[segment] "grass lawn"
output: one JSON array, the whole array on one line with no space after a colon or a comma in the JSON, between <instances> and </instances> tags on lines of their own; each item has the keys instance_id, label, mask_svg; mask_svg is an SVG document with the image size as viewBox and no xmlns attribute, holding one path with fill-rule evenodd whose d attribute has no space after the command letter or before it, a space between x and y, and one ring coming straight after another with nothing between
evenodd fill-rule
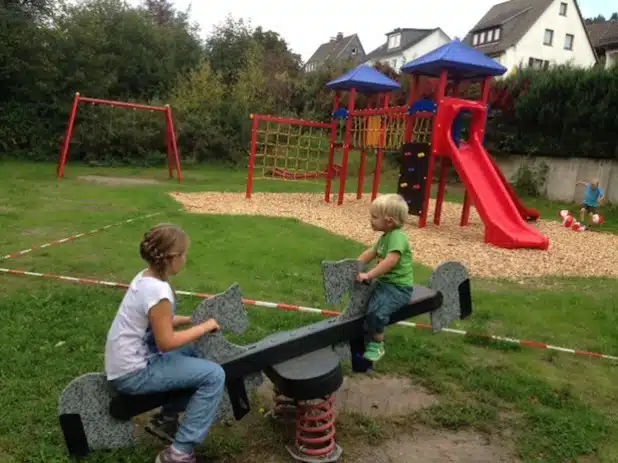
<instances>
[{"instance_id":1,"label":"grass lawn","mask_svg":"<svg viewBox=\"0 0 618 463\"><path fill-rule=\"evenodd\" d=\"M163 169L89 168L68 164L65 180L57 182L52 164L0 163L0 256L142 214L162 212L161 216L132 223L0 263L1 267L127 282L143 267L137 248L144 232L157 221L170 221L185 227L193 242L187 268L173 282L177 289L216 293L238 281L246 297L325 308L320 269L321 260L354 257L363 249L360 244L293 220L226 216L196 216L178 211L181 206L165 194L170 191L244 191L245 172L205 167L185 169L185 183L179 186ZM377 374L404 374L439 396L439 404L396 420L343 417L338 437L344 449L360 440L376 444L417 424L439 429L470 429L493 435L501 433L520 459L527 462L618 462L618 363L446 334L435 335L397 326L389 332L387 357L377 367ZM124 292L119 289L76 285L30 277L0 275L0 392L0 462L44 463L68 461L56 413L58 394L73 378L86 372L102 370L105 336ZM462 329L545 342L556 345L618 355L618 284L608 279L554 279L522 285L503 281L474 279L472 283L475 311L470 320L456 324ZM203 451L221 461L264 461L269 452L285 452L278 437L266 422L252 419L229 428L215 427ZM248 307L252 325L248 333L235 340L246 342L321 319L317 316ZM87 462L152 462L160 445L149 441L132 450L92 453ZM113 187L79 181L76 177L87 174L158 178L161 184ZM256 191L322 191L321 185L266 181L256 183ZM545 202L526 202L552 218L562 206ZM188 315L199 301L181 296L179 310ZM418 282L425 283L432 270L417 266ZM608 228L616 227L617 217L607 215ZM392 190L392 184L384 180L383 191ZM349 191L355 191L355 181L349 181Z\"/></svg>"}]
</instances>

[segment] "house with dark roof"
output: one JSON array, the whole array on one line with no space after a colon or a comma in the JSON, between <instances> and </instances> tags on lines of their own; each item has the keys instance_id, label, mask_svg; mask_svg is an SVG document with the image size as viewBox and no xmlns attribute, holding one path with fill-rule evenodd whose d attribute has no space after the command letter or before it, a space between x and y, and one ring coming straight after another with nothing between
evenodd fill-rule
<instances>
[{"instance_id":1,"label":"house with dark roof","mask_svg":"<svg viewBox=\"0 0 618 463\"><path fill-rule=\"evenodd\" d=\"M587 31L577 0L511 0L493 6L472 29L464 39L465 42L494 59L511 71L519 67L530 67L545 69L551 65L570 64L581 67L590 67L596 64L598 59Z\"/></svg>"},{"instance_id":2,"label":"house with dark roof","mask_svg":"<svg viewBox=\"0 0 618 463\"><path fill-rule=\"evenodd\" d=\"M599 57L604 57L606 70L613 66L618 65L618 20L610 20L602 22L589 24L586 26L592 43Z\"/></svg>"},{"instance_id":3,"label":"house with dark roof","mask_svg":"<svg viewBox=\"0 0 618 463\"><path fill-rule=\"evenodd\" d=\"M345 37L341 31L336 36L332 37L329 41L320 45L307 61L303 67L305 71L310 72L316 70L328 62L337 63L342 63L349 62L358 63L362 62L366 54L361 42L357 34L353 34Z\"/></svg>"},{"instance_id":4,"label":"house with dark roof","mask_svg":"<svg viewBox=\"0 0 618 463\"><path fill-rule=\"evenodd\" d=\"M364 64L372 65L378 62L389 65L398 72L403 65L451 41L450 37L439 28L428 29L398 28L387 33L385 43L380 46L368 54L365 58Z\"/></svg>"}]
</instances>

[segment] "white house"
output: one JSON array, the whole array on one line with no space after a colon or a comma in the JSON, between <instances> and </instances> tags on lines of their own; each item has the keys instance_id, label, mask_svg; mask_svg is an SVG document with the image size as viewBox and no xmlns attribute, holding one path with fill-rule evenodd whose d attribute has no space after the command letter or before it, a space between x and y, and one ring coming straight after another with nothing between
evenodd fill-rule
<instances>
[{"instance_id":1,"label":"white house","mask_svg":"<svg viewBox=\"0 0 618 463\"><path fill-rule=\"evenodd\" d=\"M450 37L443 32L441 28L426 29L398 28L386 34L387 39L385 43L368 54L365 58L365 64L371 65L377 62L388 64L395 70L399 71L402 66L408 62L421 56L451 41Z\"/></svg>"},{"instance_id":2,"label":"white house","mask_svg":"<svg viewBox=\"0 0 618 463\"><path fill-rule=\"evenodd\" d=\"M581 67L590 67L596 64L598 59L589 37L577 0L512 0L493 6L468 34L463 41L496 60L510 71L519 66L525 67L530 66L544 70L552 64L570 64Z\"/></svg>"}]
</instances>

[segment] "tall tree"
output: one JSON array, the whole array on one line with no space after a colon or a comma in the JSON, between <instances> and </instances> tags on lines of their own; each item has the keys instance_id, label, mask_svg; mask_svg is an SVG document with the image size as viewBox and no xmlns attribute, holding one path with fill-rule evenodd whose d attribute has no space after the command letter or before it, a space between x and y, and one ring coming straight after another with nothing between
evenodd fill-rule
<instances>
[{"instance_id":1,"label":"tall tree","mask_svg":"<svg viewBox=\"0 0 618 463\"><path fill-rule=\"evenodd\" d=\"M176 12L174 6L170 1L166 0L144 0L144 6L147 11L151 14L157 24L162 25L170 25L174 20L176 16Z\"/></svg>"}]
</instances>

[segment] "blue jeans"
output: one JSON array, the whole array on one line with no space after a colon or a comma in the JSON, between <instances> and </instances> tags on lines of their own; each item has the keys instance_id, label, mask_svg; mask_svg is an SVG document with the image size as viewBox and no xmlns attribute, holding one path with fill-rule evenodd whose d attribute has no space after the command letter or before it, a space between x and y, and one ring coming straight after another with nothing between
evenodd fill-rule
<instances>
[{"instance_id":1,"label":"blue jeans","mask_svg":"<svg viewBox=\"0 0 618 463\"><path fill-rule=\"evenodd\" d=\"M401 287L377 280L375 288L369 300L364 325L365 332L369 334L382 334L385 328L390 322L390 318L392 314L401 308L409 304L414 287Z\"/></svg>"},{"instance_id":2,"label":"blue jeans","mask_svg":"<svg viewBox=\"0 0 618 463\"><path fill-rule=\"evenodd\" d=\"M173 444L176 449L188 453L205 440L217 414L225 384L225 373L221 366L213 362L197 358L190 345L181 349L152 357L145 369L129 374L111 381L113 387L121 393L133 395L168 391L178 389L196 389L195 393L180 398L178 403L166 404L163 408L163 414L177 413L185 411Z\"/></svg>"}]
</instances>

